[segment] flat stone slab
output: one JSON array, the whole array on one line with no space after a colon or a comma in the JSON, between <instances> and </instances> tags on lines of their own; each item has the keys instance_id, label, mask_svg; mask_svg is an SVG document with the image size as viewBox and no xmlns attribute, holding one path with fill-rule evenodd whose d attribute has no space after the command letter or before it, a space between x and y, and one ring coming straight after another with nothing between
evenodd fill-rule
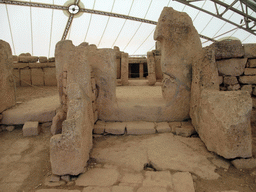
<instances>
[{"instance_id":1,"label":"flat stone slab","mask_svg":"<svg viewBox=\"0 0 256 192\"><path fill-rule=\"evenodd\" d=\"M156 133L155 126L156 125L152 122L136 121L132 122L127 122L127 127L126 125L127 130L127 134L134 135L147 134L151 134Z\"/></svg>"},{"instance_id":2,"label":"flat stone slab","mask_svg":"<svg viewBox=\"0 0 256 192\"><path fill-rule=\"evenodd\" d=\"M143 182L143 186L159 187L168 188L166 187L172 188L173 186L172 180L172 176L169 171L156 171L158 172L147 171L145 174L146 179Z\"/></svg>"},{"instance_id":3,"label":"flat stone slab","mask_svg":"<svg viewBox=\"0 0 256 192\"><path fill-rule=\"evenodd\" d=\"M25 122L25 123L22 130L23 130L23 136L35 136L39 134L39 125L38 121L28 121L30 122Z\"/></svg>"},{"instance_id":4,"label":"flat stone slab","mask_svg":"<svg viewBox=\"0 0 256 192\"><path fill-rule=\"evenodd\" d=\"M188 172L178 172L174 174L173 173L173 177L174 191L177 192L195 192L194 186L193 184L193 180L191 174Z\"/></svg>"},{"instance_id":5,"label":"flat stone slab","mask_svg":"<svg viewBox=\"0 0 256 192\"><path fill-rule=\"evenodd\" d=\"M120 182L120 184L125 185L135 184L135 185L137 184L138 185L142 183L143 179L143 175L140 173L125 173Z\"/></svg>"},{"instance_id":6,"label":"flat stone slab","mask_svg":"<svg viewBox=\"0 0 256 192\"><path fill-rule=\"evenodd\" d=\"M160 187L141 187L136 191L139 192L167 192L166 188Z\"/></svg>"},{"instance_id":7,"label":"flat stone slab","mask_svg":"<svg viewBox=\"0 0 256 192\"><path fill-rule=\"evenodd\" d=\"M234 166L235 167L238 169L252 169L256 167L256 159L252 158L248 158L250 159L238 159L234 160L231 162Z\"/></svg>"},{"instance_id":8,"label":"flat stone slab","mask_svg":"<svg viewBox=\"0 0 256 192\"><path fill-rule=\"evenodd\" d=\"M156 129L158 133L162 133L171 132L171 129L168 123L166 122L158 122L160 123L156 123Z\"/></svg>"},{"instance_id":9,"label":"flat stone slab","mask_svg":"<svg viewBox=\"0 0 256 192\"><path fill-rule=\"evenodd\" d=\"M36 99L26 102L17 105L12 108L5 111L1 114L3 115L2 124L23 124L28 121L37 121L41 123L52 121L52 120L56 113L56 109L58 108L60 104L58 95L53 95L55 96L50 96Z\"/></svg>"},{"instance_id":10,"label":"flat stone slab","mask_svg":"<svg viewBox=\"0 0 256 192\"><path fill-rule=\"evenodd\" d=\"M41 190L36 190L36 192L80 192L80 190L71 190L57 189L39 189Z\"/></svg>"},{"instance_id":11,"label":"flat stone slab","mask_svg":"<svg viewBox=\"0 0 256 192\"><path fill-rule=\"evenodd\" d=\"M126 186L115 186L112 188L112 192L134 192L134 187Z\"/></svg>"},{"instance_id":12,"label":"flat stone slab","mask_svg":"<svg viewBox=\"0 0 256 192\"><path fill-rule=\"evenodd\" d=\"M94 168L96 169L92 169L81 175L80 175L76 181L76 185L81 186L99 186L103 187L110 186L114 185L118 180L119 176L119 172L115 169L110 169Z\"/></svg>"},{"instance_id":13,"label":"flat stone slab","mask_svg":"<svg viewBox=\"0 0 256 192\"><path fill-rule=\"evenodd\" d=\"M121 135L125 133L126 123L124 122L106 122L105 128L105 132L111 134L117 135Z\"/></svg>"},{"instance_id":14,"label":"flat stone slab","mask_svg":"<svg viewBox=\"0 0 256 192\"><path fill-rule=\"evenodd\" d=\"M111 190L109 188L105 187L87 187L85 188L84 188L82 192L111 192Z\"/></svg>"},{"instance_id":15,"label":"flat stone slab","mask_svg":"<svg viewBox=\"0 0 256 192\"><path fill-rule=\"evenodd\" d=\"M105 132L106 122L102 121L97 121L95 125L94 126L93 133L96 134L103 134Z\"/></svg>"}]
</instances>

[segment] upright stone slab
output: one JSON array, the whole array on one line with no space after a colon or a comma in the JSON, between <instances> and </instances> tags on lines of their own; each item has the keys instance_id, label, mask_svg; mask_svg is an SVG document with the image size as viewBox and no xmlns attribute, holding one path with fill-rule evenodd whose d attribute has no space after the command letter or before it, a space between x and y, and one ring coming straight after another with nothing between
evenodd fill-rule
<instances>
[{"instance_id":1,"label":"upright stone slab","mask_svg":"<svg viewBox=\"0 0 256 192\"><path fill-rule=\"evenodd\" d=\"M203 51L198 54L193 65L193 75L190 110L190 116L192 120L192 123L199 135L209 151L213 151L226 158L249 157L252 155L252 145L250 119L250 115L252 107L251 95L248 92L236 91L223 92L219 91L218 72L215 60L215 50L211 47L203 48Z\"/></svg>"},{"instance_id":2,"label":"upright stone slab","mask_svg":"<svg viewBox=\"0 0 256 192\"><path fill-rule=\"evenodd\" d=\"M202 50L201 42L198 34L193 24L191 18L187 14L183 12L179 12L170 7L165 7L162 12L158 21L154 36L154 39L160 42L161 46L161 66L163 74L163 83L162 88L163 96L166 101L167 105L170 109L170 115L177 116L185 118L189 118L188 117L190 102L191 71L191 67L193 62L193 58L196 54Z\"/></svg>"},{"instance_id":3,"label":"upright stone slab","mask_svg":"<svg viewBox=\"0 0 256 192\"><path fill-rule=\"evenodd\" d=\"M117 79L120 79L121 77L121 53L119 47L115 46L114 45L114 49L116 52L116 67L117 75Z\"/></svg>"},{"instance_id":4,"label":"upright stone slab","mask_svg":"<svg viewBox=\"0 0 256 192\"><path fill-rule=\"evenodd\" d=\"M25 69L20 69L20 74L21 84L22 88L23 86L27 86L31 85L31 72L29 68L23 68Z\"/></svg>"},{"instance_id":5,"label":"upright stone slab","mask_svg":"<svg viewBox=\"0 0 256 192\"><path fill-rule=\"evenodd\" d=\"M128 79L128 66L129 64L128 53L122 53L121 56L121 79L122 85L127 85L129 84Z\"/></svg>"},{"instance_id":6,"label":"upright stone slab","mask_svg":"<svg viewBox=\"0 0 256 192\"><path fill-rule=\"evenodd\" d=\"M12 54L10 46L8 43L2 40L0 40L0 113L9 108L15 105L14 79L12 75L13 67Z\"/></svg>"},{"instance_id":7,"label":"upright stone slab","mask_svg":"<svg viewBox=\"0 0 256 192\"><path fill-rule=\"evenodd\" d=\"M56 69L54 68L44 68L44 82L45 86L56 86L57 84L56 73Z\"/></svg>"},{"instance_id":8,"label":"upright stone slab","mask_svg":"<svg viewBox=\"0 0 256 192\"><path fill-rule=\"evenodd\" d=\"M62 105L63 109L67 102L67 118L63 121L62 128L62 133L53 136L50 141L50 158L53 174L60 175L64 175L68 174L73 175L77 175L83 172L89 158L89 153L92 146L93 113L91 97L91 67L88 62L87 58L87 54L89 47L87 43L83 43L77 47L74 47L70 41L60 41L56 46L56 52L57 76L59 79L58 83L60 91ZM63 92L63 87L66 87L67 95Z\"/></svg>"},{"instance_id":9,"label":"upright stone slab","mask_svg":"<svg viewBox=\"0 0 256 192\"><path fill-rule=\"evenodd\" d=\"M244 46L245 56L247 58L256 58L256 44L255 43L253 44L246 44L242 45Z\"/></svg>"},{"instance_id":10,"label":"upright stone slab","mask_svg":"<svg viewBox=\"0 0 256 192\"><path fill-rule=\"evenodd\" d=\"M32 68L31 71L31 75L32 85L39 86L43 86L44 84L44 74L42 69L40 68Z\"/></svg>"},{"instance_id":11,"label":"upright stone slab","mask_svg":"<svg viewBox=\"0 0 256 192\"><path fill-rule=\"evenodd\" d=\"M148 81L149 85L155 85L156 81L155 65L155 62L154 57L152 52L147 52L147 57L148 73Z\"/></svg>"},{"instance_id":12,"label":"upright stone slab","mask_svg":"<svg viewBox=\"0 0 256 192\"><path fill-rule=\"evenodd\" d=\"M244 73L246 62L247 64L247 58L243 58L241 59L235 58L237 59L229 59L221 60L217 61L217 63L218 69L221 75L238 76L242 75Z\"/></svg>"}]
</instances>

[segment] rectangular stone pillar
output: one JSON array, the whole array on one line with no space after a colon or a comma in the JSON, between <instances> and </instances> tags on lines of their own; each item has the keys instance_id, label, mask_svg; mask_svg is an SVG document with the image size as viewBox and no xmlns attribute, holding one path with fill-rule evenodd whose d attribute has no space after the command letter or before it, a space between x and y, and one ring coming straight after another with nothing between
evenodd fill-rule
<instances>
[{"instance_id":1,"label":"rectangular stone pillar","mask_svg":"<svg viewBox=\"0 0 256 192\"><path fill-rule=\"evenodd\" d=\"M147 58L148 72L148 79L149 85L154 85L156 82L155 65L155 62L154 57L152 52L148 52L147 54Z\"/></svg>"},{"instance_id":2,"label":"rectangular stone pillar","mask_svg":"<svg viewBox=\"0 0 256 192\"><path fill-rule=\"evenodd\" d=\"M128 79L128 66L129 62L128 57L128 53L122 53L121 58L121 79L122 85L127 85L129 84Z\"/></svg>"},{"instance_id":3,"label":"rectangular stone pillar","mask_svg":"<svg viewBox=\"0 0 256 192\"><path fill-rule=\"evenodd\" d=\"M26 69L21 69L20 72L21 86L29 86L29 83L31 86L31 72L29 68L24 68Z\"/></svg>"},{"instance_id":4,"label":"rectangular stone pillar","mask_svg":"<svg viewBox=\"0 0 256 192\"><path fill-rule=\"evenodd\" d=\"M143 63L140 63L139 66L139 73L140 79L143 79L144 70L144 66Z\"/></svg>"}]
</instances>

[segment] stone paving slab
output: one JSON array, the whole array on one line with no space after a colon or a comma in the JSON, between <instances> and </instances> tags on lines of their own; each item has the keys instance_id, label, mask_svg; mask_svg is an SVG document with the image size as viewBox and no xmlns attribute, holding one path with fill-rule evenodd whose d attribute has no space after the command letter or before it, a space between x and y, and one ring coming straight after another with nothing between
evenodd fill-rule
<instances>
[{"instance_id":1,"label":"stone paving slab","mask_svg":"<svg viewBox=\"0 0 256 192\"><path fill-rule=\"evenodd\" d=\"M115 169L110 169L94 168L96 169L92 169L81 175L80 175L76 181L76 185L81 186L103 186L101 187L111 186L115 184L118 180L119 176L119 172Z\"/></svg>"},{"instance_id":2,"label":"stone paving slab","mask_svg":"<svg viewBox=\"0 0 256 192\"><path fill-rule=\"evenodd\" d=\"M124 122L106 122L105 128L105 132L111 134L117 135L121 135L125 133L126 123Z\"/></svg>"},{"instance_id":3,"label":"stone paving slab","mask_svg":"<svg viewBox=\"0 0 256 192\"><path fill-rule=\"evenodd\" d=\"M171 132L171 129L168 123L166 122L159 122L157 123L156 124L156 129L158 133L162 133Z\"/></svg>"},{"instance_id":4,"label":"stone paving slab","mask_svg":"<svg viewBox=\"0 0 256 192\"><path fill-rule=\"evenodd\" d=\"M127 134L135 135L144 134L152 134L156 133L155 126L156 125L152 122L138 121L135 121L131 122L127 122L127 127L126 125L127 130Z\"/></svg>"},{"instance_id":5,"label":"stone paving slab","mask_svg":"<svg viewBox=\"0 0 256 192\"><path fill-rule=\"evenodd\" d=\"M177 192L195 192L194 186L193 184L193 180L191 174L188 172L178 172L174 174L173 173L173 177L174 191Z\"/></svg>"}]
</instances>

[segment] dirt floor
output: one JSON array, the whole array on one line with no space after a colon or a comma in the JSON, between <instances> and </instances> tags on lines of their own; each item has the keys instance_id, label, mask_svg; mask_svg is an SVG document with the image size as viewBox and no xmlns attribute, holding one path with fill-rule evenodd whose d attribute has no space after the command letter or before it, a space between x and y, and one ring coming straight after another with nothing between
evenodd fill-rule
<instances>
[{"instance_id":1,"label":"dirt floor","mask_svg":"<svg viewBox=\"0 0 256 192\"><path fill-rule=\"evenodd\" d=\"M45 185L45 179L51 175L51 170L49 152L49 141L51 137L50 128L50 123L40 124L41 130L39 136L27 137L23 137L22 132L22 125L16 125L14 130L10 132L6 130L0 131L0 192L25 191L35 191L39 189L76 189L82 191L83 187L76 186L74 182L71 182L67 184L55 187L50 187ZM256 192L256 169L248 170L238 170L231 165L229 169L218 168L216 171L221 177L216 180L205 180L194 176L194 184L196 192L212 192L233 190L241 192ZM25 102L31 99L57 94L56 87L47 87L42 89L34 88L35 89L27 88L17 89L18 96L17 101ZM253 135L253 157L256 158L256 124L252 125ZM105 136L94 138L94 145L108 138L115 137L107 135ZM118 136L119 142L126 142L129 136ZM95 166L95 162L91 161L88 167ZM146 136L138 136L147 138L154 137L154 135L148 135Z\"/></svg>"}]
</instances>

